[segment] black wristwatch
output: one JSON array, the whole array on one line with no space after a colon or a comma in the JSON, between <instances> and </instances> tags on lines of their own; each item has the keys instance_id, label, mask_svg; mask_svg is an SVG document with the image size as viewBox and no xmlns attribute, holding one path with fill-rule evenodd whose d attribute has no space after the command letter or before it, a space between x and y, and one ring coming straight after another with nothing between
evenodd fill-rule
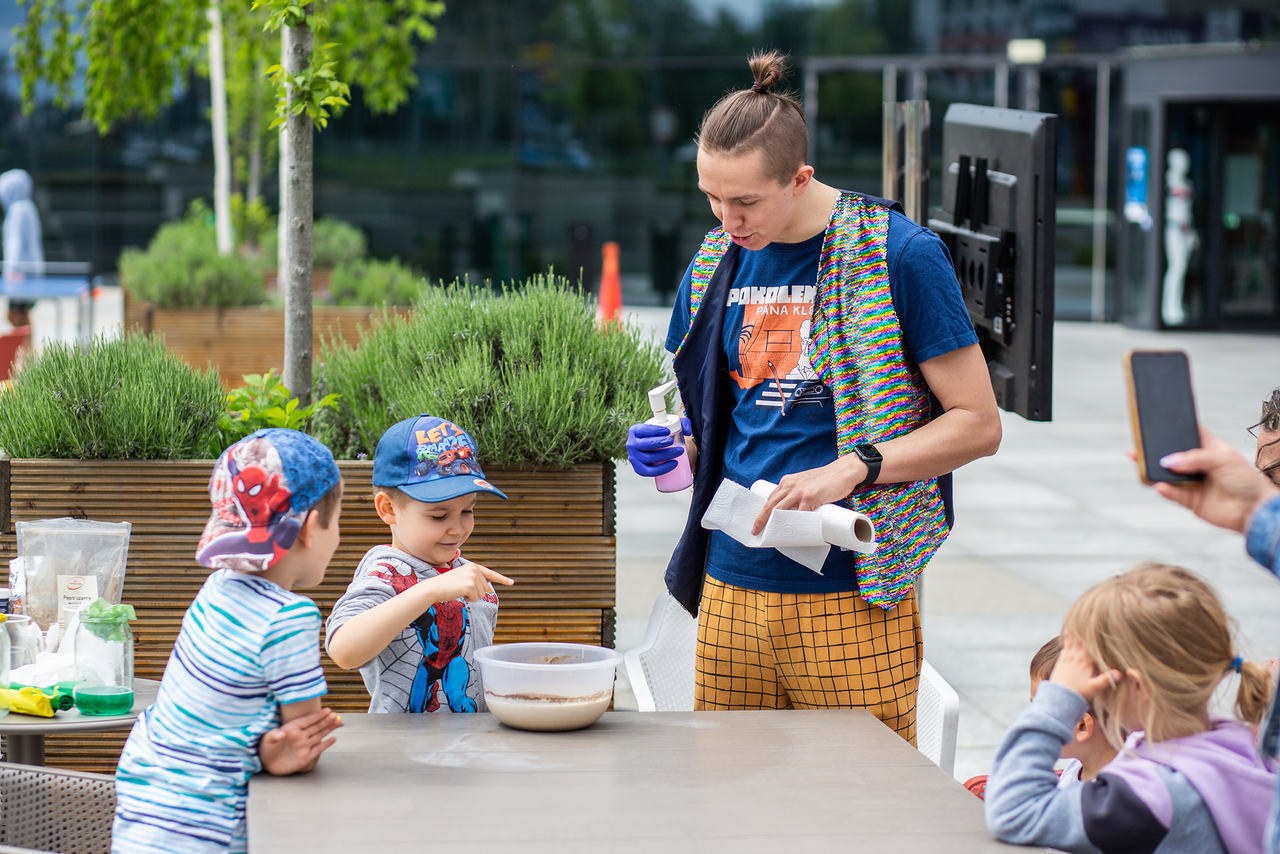
<instances>
[{"instance_id":1,"label":"black wristwatch","mask_svg":"<svg viewBox=\"0 0 1280 854\"><path fill-rule=\"evenodd\" d=\"M864 462L867 470L866 475L856 488L861 488L875 483L879 476L883 460L882 455L873 444L859 444L854 446L854 450L859 459Z\"/></svg>"}]
</instances>

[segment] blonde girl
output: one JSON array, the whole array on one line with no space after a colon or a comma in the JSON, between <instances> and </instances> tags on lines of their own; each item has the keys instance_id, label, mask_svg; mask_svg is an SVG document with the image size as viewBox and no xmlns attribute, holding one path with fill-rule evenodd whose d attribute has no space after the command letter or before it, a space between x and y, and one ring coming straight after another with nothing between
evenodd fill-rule
<instances>
[{"instance_id":1,"label":"blonde girl","mask_svg":"<svg viewBox=\"0 0 1280 854\"><path fill-rule=\"evenodd\" d=\"M1051 676L1002 741L987 788L985 805L989 829L1002 840L1074 851L1193 852L1197 854L1261 852L1275 774L1272 764L1257 755L1252 728L1263 718L1270 686L1266 670L1239 657L1232 639L1231 623L1215 591L1198 575L1179 567L1150 563L1136 567L1087 591L1069 610L1063 624L1064 648ZM1091 710L1120 754L1094 780L1066 790L1058 788L1052 765L1082 715ZM1235 710L1240 720L1211 718L1208 704L1216 686L1232 672L1240 674Z\"/></svg>"}]
</instances>

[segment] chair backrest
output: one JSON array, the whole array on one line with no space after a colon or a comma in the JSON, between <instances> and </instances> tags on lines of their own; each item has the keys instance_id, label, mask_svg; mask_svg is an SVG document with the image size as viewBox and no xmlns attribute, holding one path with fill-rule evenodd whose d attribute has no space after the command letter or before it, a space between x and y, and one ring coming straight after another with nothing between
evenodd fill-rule
<instances>
[{"instance_id":1,"label":"chair backrest","mask_svg":"<svg viewBox=\"0 0 1280 854\"><path fill-rule=\"evenodd\" d=\"M625 653L624 660L629 681L640 711L692 711L694 703L694 681L697 622L664 590L654 603L643 640L639 646Z\"/></svg>"},{"instance_id":2,"label":"chair backrest","mask_svg":"<svg viewBox=\"0 0 1280 854\"><path fill-rule=\"evenodd\" d=\"M917 747L923 754L949 774L953 774L954 770L959 712L959 698L955 691L927 661L922 661L917 700Z\"/></svg>"},{"instance_id":3,"label":"chair backrest","mask_svg":"<svg viewBox=\"0 0 1280 854\"><path fill-rule=\"evenodd\" d=\"M31 336L31 326L21 326L0 334L0 381L9 379L18 351L29 344Z\"/></svg>"},{"instance_id":4,"label":"chair backrest","mask_svg":"<svg viewBox=\"0 0 1280 854\"><path fill-rule=\"evenodd\" d=\"M0 762L0 842L5 846L81 854L109 853L111 849L112 826L116 800L114 776Z\"/></svg>"}]
</instances>

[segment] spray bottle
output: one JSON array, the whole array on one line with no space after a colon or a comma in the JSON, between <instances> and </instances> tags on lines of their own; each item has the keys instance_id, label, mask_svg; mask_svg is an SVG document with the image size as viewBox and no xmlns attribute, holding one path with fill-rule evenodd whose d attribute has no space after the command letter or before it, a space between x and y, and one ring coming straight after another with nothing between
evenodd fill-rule
<instances>
[{"instance_id":1,"label":"spray bottle","mask_svg":"<svg viewBox=\"0 0 1280 854\"><path fill-rule=\"evenodd\" d=\"M682 447L684 440L680 417L667 411L666 396L677 388L676 380L672 380L653 389L647 394L653 415L646 423L666 428L672 435L673 445ZM687 451L675 459L676 467L672 470L655 478L656 488L662 492L676 492L687 488L692 485L692 474Z\"/></svg>"}]
</instances>

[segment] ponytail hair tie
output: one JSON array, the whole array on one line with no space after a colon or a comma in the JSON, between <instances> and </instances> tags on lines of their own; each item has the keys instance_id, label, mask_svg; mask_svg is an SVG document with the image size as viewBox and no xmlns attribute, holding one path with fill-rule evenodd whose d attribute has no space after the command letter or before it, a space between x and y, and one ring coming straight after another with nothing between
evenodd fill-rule
<instances>
[{"instance_id":1,"label":"ponytail hair tie","mask_svg":"<svg viewBox=\"0 0 1280 854\"><path fill-rule=\"evenodd\" d=\"M763 93L768 91L768 87L762 84L758 81L755 81L750 88L752 92L759 93Z\"/></svg>"},{"instance_id":2,"label":"ponytail hair tie","mask_svg":"<svg viewBox=\"0 0 1280 854\"><path fill-rule=\"evenodd\" d=\"M1235 673L1239 674L1242 672L1243 658L1240 656L1235 656L1230 663L1230 667Z\"/></svg>"}]
</instances>

